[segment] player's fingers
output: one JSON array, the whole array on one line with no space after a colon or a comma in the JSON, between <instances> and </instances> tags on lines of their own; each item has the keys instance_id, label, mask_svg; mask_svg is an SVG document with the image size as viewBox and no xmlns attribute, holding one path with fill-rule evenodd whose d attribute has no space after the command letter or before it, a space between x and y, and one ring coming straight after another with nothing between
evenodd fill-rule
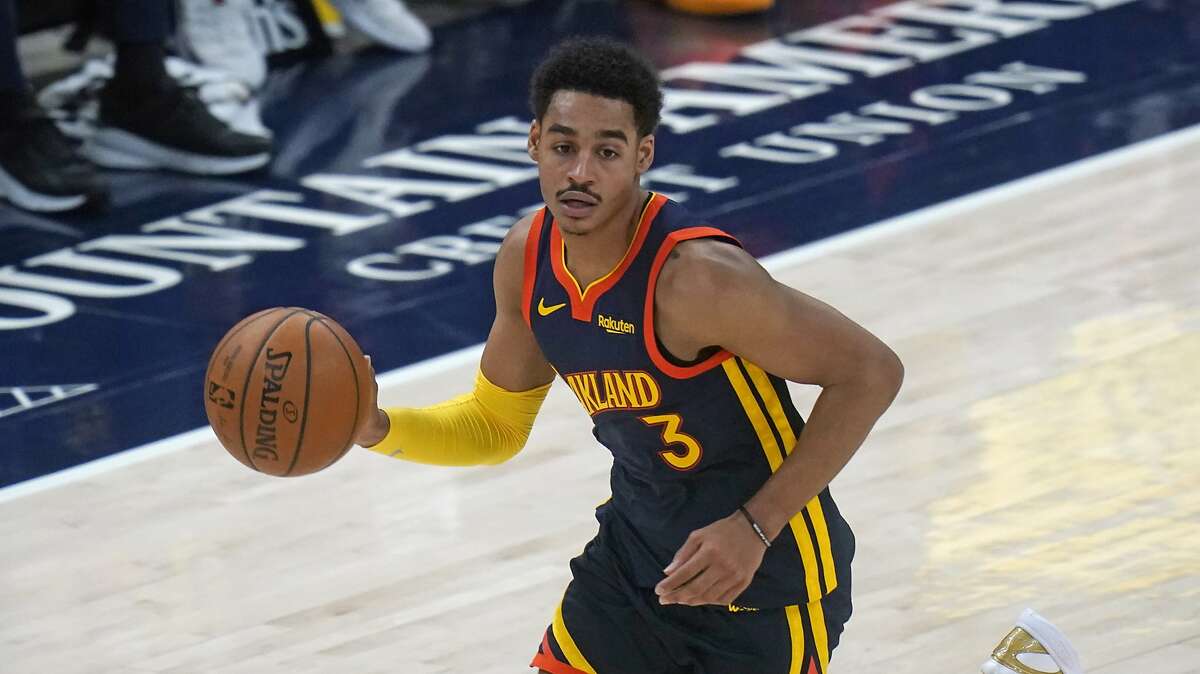
<instances>
[{"instance_id":1,"label":"player's fingers","mask_svg":"<svg viewBox=\"0 0 1200 674\"><path fill-rule=\"evenodd\" d=\"M713 600L710 603L726 606L732 604L737 597L745 590L747 584L739 580L735 579L731 582L722 584L712 590L711 595Z\"/></svg>"},{"instance_id":2,"label":"player's fingers","mask_svg":"<svg viewBox=\"0 0 1200 674\"><path fill-rule=\"evenodd\" d=\"M674 603L692 606L697 606L714 603L715 595L713 591L714 587L724 584L727 580L721 573L712 567L708 567L694 578L678 590L662 597L662 604Z\"/></svg>"},{"instance_id":3,"label":"player's fingers","mask_svg":"<svg viewBox=\"0 0 1200 674\"><path fill-rule=\"evenodd\" d=\"M363 357L370 381L370 385L366 391L359 390L363 393L363 404L362 415L355 427L353 439L355 443L364 446L369 446L382 440L385 435L371 432L379 426L380 414L378 403L379 387L371 356L363 353Z\"/></svg>"},{"instance_id":4,"label":"player's fingers","mask_svg":"<svg viewBox=\"0 0 1200 674\"><path fill-rule=\"evenodd\" d=\"M749 585L749 581L739 573L722 573L719 580L708 590L702 598L704 604L715 604L725 606L733 602Z\"/></svg>"},{"instance_id":5,"label":"player's fingers","mask_svg":"<svg viewBox=\"0 0 1200 674\"><path fill-rule=\"evenodd\" d=\"M661 596L679 589L699 575L708 565L703 555L697 555L682 564L656 586L656 592Z\"/></svg>"},{"instance_id":6,"label":"player's fingers","mask_svg":"<svg viewBox=\"0 0 1200 674\"><path fill-rule=\"evenodd\" d=\"M664 569L664 573L669 576L678 568L692 557L701 547L701 538L694 533L688 537L683 545L676 553L671 563Z\"/></svg>"}]
</instances>

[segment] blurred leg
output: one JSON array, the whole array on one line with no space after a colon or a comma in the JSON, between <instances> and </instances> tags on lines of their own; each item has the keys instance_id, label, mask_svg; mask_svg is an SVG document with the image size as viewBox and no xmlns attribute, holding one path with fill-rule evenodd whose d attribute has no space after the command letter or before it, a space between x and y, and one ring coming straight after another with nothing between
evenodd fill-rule
<instances>
[{"instance_id":1,"label":"blurred leg","mask_svg":"<svg viewBox=\"0 0 1200 674\"><path fill-rule=\"evenodd\" d=\"M39 107L22 72L17 53L17 32L15 0L0 0L0 197L28 210L41 211L64 211L90 204L104 203L107 191L106 186L92 167L77 155L73 146Z\"/></svg>"},{"instance_id":2,"label":"blurred leg","mask_svg":"<svg viewBox=\"0 0 1200 674\"><path fill-rule=\"evenodd\" d=\"M112 4L112 34L115 41L119 43L127 42L134 43L157 43L161 45L169 35L171 30L172 12L171 8L173 3L168 0L109 0Z\"/></svg>"},{"instance_id":3,"label":"blurred leg","mask_svg":"<svg viewBox=\"0 0 1200 674\"><path fill-rule=\"evenodd\" d=\"M111 33L117 47L117 55L113 85L119 89L128 93L152 91L162 88L167 77L163 63L165 56L164 44L169 34L171 26L171 3L164 0L108 0L111 4L110 14L112 22Z\"/></svg>"},{"instance_id":4,"label":"blurred leg","mask_svg":"<svg viewBox=\"0 0 1200 674\"><path fill-rule=\"evenodd\" d=\"M16 0L0 0L0 101L7 102L12 100L12 93L25 90L27 86L19 61L17 51L17 33L15 4Z\"/></svg>"},{"instance_id":5,"label":"blurred leg","mask_svg":"<svg viewBox=\"0 0 1200 674\"><path fill-rule=\"evenodd\" d=\"M166 73L164 62L164 42L171 25L170 0L109 0L113 37L117 44L117 60L114 77L100 94L100 117L97 132L84 144L83 152L94 162L107 168L138 169L166 168L193 174L236 174L256 169L268 163L270 156L270 140L238 132L215 117L194 91L184 88Z\"/></svg>"}]
</instances>

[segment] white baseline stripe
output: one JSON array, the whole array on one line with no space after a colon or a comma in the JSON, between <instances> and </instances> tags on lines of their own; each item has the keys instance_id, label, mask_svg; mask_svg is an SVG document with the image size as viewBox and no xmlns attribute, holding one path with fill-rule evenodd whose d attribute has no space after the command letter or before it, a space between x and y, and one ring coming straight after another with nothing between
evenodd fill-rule
<instances>
[{"instance_id":1,"label":"white baseline stripe","mask_svg":"<svg viewBox=\"0 0 1200 674\"><path fill-rule=\"evenodd\" d=\"M70 483L90 478L113 470L159 457L197 444L206 440L216 443L217 439L211 428L206 426L199 428L63 470L6 487L0 489L0 504ZM385 373L376 375L381 388L425 378L478 360L483 350L483 345L479 344Z\"/></svg>"},{"instance_id":2,"label":"white baseline stripe","mask_svg":"<svg viewBox=\"0 0 1200 674\"><path fill-rule=\"evenodd\" d=\"M986 189L765 257L761 261L768 270L778 270L812 258L851 248L862 243L920 227L936 220L1108 170L1119 165L1169 150L1188 143L1200 141L1200 125L1195 125L1092 157ZM87 463L0 489L0 504L171 453L206 439L217 440L210 428L206 426ZM460 367L478 360L483 351L480 344L378 375L380 388L388 387Z\"/></svg>"}]
</instances>

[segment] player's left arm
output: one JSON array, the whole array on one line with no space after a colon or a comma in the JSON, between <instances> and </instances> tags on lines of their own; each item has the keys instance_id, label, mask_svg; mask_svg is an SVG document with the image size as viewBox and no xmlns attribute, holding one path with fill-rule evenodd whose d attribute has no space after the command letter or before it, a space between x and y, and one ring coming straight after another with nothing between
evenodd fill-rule
<instances>
[{"instance_id":1,"label":"player's left arm","mask_svg":"<svg viewBox=\"0 0 1200 674\"><path fill-rule=\"evenodd\" d=\"M785 379L823 388L790 456L744 507L772 541L791 519L825 488L849 460L898 393L903 377L903 366L894 352L874 335L828 305L776 281L744 250L713 239L680 242L662 271L656 291L656 331L674 355L687 357L707 345L718 345ZM749 585L766 548L741 512L736 513L693 533L675 556L657 590L663 603L700 604L728 604Z\"/></svg>"}]
</instances>

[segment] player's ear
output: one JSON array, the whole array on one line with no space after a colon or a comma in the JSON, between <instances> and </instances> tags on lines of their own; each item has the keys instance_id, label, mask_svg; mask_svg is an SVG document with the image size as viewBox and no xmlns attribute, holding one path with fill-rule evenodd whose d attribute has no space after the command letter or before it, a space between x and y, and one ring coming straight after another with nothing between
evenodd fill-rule
<instances>
[{"instance_id":1,"label":"player's ear","mask_svg":"<svg viewBox=\"0 0 1200 674\"><path fill-rule=\"evenodd\" d=\"M637 171L639 174L644 173L649 170L653 163L655 150L655 138L653 134L648 134L639 140L637 151Z\"/></svg>"},{"instance_id":2,"label":"player's ear","mask_svg":"<svg viewBox=\"0 0 1200 674\"><path fill-rule=\"evenodd\" d=\"M531 159L536 162L538 161L538 144L540 137L540 126L539 121L535 119L531 124L527 145L527 150Z\"/></svg>"}]
</instances>

